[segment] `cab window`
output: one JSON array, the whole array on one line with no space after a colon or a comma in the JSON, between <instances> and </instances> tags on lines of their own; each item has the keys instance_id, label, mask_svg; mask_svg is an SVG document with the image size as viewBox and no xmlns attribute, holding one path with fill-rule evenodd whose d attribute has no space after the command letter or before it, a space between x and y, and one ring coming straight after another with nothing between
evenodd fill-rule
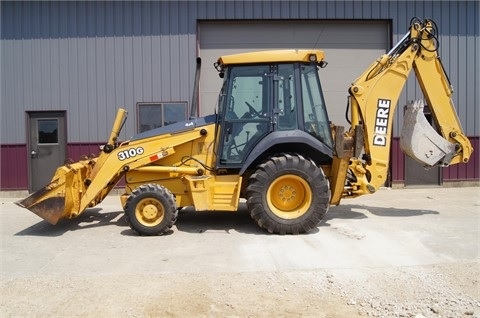
<instances>
[{"instance_id":1,"label":"cab window","mask_svg":"<svg viewBox=\"0 0 480 318\"><path fill-rule=\"evenodd\" d=\"M222 145L222 149L220 152L220 164L241 164L259 140L269 131L270 123L268 116L271 94L270 84L271 80L269 65L251 65L247 66L234 66L229 69L227 80L228 86L224 102L226 107L222 128L223 132Z\"/></svg>"},{"instance_id":2,"label":"cab window","mask_svg":"<svg viewBox=\"0 0 480 318\"><path fill-rule=\"evenodd\" d=\"M304 130L330 147L333 147L333 145L329 123L321 88L316 65L301 65L301 72L302 100L303 104Z\"/></svg>"},{"instance_id":3,"label":"cab window","mask_svg":"<svg viewBox=\"0 0 480 318\"><path fill-rule=\"evenodd\" d=\"M278 67L278 97L276 104L279 112L278 115L278 130L292 130L298 128L296 111L297 111L295 103L296 99L295 87L294 64L280 64Z\"/></svg>"}]
</instances>

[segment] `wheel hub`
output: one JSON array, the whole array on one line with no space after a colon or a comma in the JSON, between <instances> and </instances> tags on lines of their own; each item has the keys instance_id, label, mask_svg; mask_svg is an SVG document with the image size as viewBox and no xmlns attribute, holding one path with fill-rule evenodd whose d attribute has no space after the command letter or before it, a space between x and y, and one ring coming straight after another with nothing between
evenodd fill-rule
<instances>
[{"instance_id":1,"label":"wheel hub","mask_svg":"<svg viewBox=\"0 0 480 318\"><path fill-rule=\"evenodd\" d=\"M136 215L138 220L142 225L147 226L154 226L158 224L163 220L164 214L164 209L162 204L158 200L147 198L140 201L137 206L135 210Z\"/></svg>"},{"instance_id":2,"label":"wheel hub","mask_svg":"<svg viewBox=\"0 0 480 318\"><path fill-rule=\"evenodd\" d=\"M268 204L272 212L280 218L289 219L293 219L301 216L307 212L310 206L312 199L312 194L309 186L307 182L299 176L291 174L287 174L279 177L271 183L267 191Z\"/></svg>"},{"instance_id":3,"label":"wheel hub","mask_svg":"<svg viewBox=\"0 0 480 318\"><path fill-rule=\"evenodd\" d=\"M159 211L158 210L156 206L152 204L147 204L143 209L143 215L145 219L150 220L154 219L157 215Z\"/></svg>"},{"instance_id":4,"label":"wheel hub","mask_svg":"<svg viewBox=\"0 0 480 318\"><path fill-rule=\"evenodd\" d=\"M296 189L291 186L282 186L279 192L279 196L283 202L289 202L295 200L297 194L295 190Z\"/></svg>"}]
</instances>

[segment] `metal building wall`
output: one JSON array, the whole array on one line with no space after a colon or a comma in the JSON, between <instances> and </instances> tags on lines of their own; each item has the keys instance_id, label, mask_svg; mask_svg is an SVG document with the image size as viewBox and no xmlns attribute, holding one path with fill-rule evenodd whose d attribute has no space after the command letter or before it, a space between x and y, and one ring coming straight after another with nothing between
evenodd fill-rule
<instances>
[{"instance_id":1,"label":"metal building wall","mask_svg":"<svg viewBox=\"0 0 480 318\"><path fill-rule=\"evenodd\" d=\"M19 155L26 142L25 110L67 110L69 147L77 142L94 143L105 139L117 107L124 105L132 114L126 125L123 138L127 138L135 132L135 103L141 101L189 101L191 97L197 47L197 20L314 19L391 19L393 44L406 32L410 17L431 17L438 22L440 31L440 54L444 57L445 67L456 90L454 97L460 119L467 134L478 139L480 129L478 109L480 100L479 95L479 1L291 1L189 1L119 2L101 1L35 2L1 1L1 106L0 135L2 171L22 171L27 169L9 158ZM412 77L399 101L399 111L408 99L422 97ZM471 172L452 172L452 178L471 178ZM400 110L396 120L395 136L397 136L402 116ZM2 189L5 180L2 173ZM478 169L474 174L478 179Z\"/></svg>"},{"instance_id":2,"label":"metal building wall","mask_svg":"<svg viewBox=\"0 0 480 318\"><path fill-rule=\"evenodd\" d=\"M105 139L118 106L125 106L133 115L127 123L126 131L130 136L134 131L134 104L141 101L186 101L191 96L196 49L196 20L186 15L188 3L182 2L2 2L2 108L1 143L25 143L25 110L51 110L66 109L68 118L68 138L70 142L93 142Z\"/></svg>"},{"instance_id":3,"label":"metal building wall","mask_svg":"<svg viewBox=\"0 0 480 318\"><path fill-rule=\"evenodd\" d=\"M330 1L326 2L272 1L115 2L2 2L2 108L1 143L25 143L24 110L49 110L66 109L68 113L69 141L95 142L104 139L116 108L123 105L133 112L136 101L190 100L191 96L196 50L196 19L392 19L393 44L406 32L410 16L431 17L438 22L440 30L440 54L445 57L445 66L456 89L454 99L464 128L469 135L478 135L479 122L474 105L478 105L479 64L478 57L479 3L472 1L418 1L414 2L376 1ZM410 79L398 105L405 105L408 97L421 95L414 81ZM129 120L127 129L130 135L134 132L134 120ZM397 116L398 127L402 116Z\"/></svg>"}]
</instances>

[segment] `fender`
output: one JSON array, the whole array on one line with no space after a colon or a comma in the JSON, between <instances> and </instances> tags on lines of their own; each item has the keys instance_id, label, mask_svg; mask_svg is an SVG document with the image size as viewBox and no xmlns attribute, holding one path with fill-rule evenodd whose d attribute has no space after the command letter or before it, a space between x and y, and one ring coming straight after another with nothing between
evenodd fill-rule
<instances>
[{"instance_id":1,"label":"fender","mask_svg":"<svg viewBox=\"0 0 480 318\"><path fill-rule=\"evenodd\" d=\"M265 153L265 151L276 145L285 144L300 144L305 146L305 153L311 150L312 153L316 156L320 153L331 159L333 156L333 150L323 143L306 132L299 130L295 130L291 131L276 131L269 134L262 139L252 150L247 157L239 173L241 176L254 161ZM283 149L289 149L284 147Z\"/></svg>"}]
</instances>

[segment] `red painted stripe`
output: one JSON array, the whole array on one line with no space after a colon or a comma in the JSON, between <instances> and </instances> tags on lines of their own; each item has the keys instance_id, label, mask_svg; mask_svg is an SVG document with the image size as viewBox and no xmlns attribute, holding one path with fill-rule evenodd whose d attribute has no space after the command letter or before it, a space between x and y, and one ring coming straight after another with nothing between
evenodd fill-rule
<instances>
[{"instance_id":1,"label":"red painted stripe","mask_svg":"<svg viewBox=\"0 0 480 318\"><path fill-rule=\"evenodd\" d=\"M25 144L2 144L0 147L0 190L24 190L28 188L27 148ZM480 137L470 137L474 151L468 163L456 165L443 169L443 181L453 181L460 180L464 181L480 179ZM403 181L405 177L404 173L405 169L404 156L400 148L398 138L394 138L392 144L391 177L393 181ZM67 156L73 160L78 161L82 155L99 154L99 146L103 143L69 143L67 147ZM158 160L158 154L150 157L151 162ZM117 186L125 185L123 178Z\"/></svg>"}]
</instances>

